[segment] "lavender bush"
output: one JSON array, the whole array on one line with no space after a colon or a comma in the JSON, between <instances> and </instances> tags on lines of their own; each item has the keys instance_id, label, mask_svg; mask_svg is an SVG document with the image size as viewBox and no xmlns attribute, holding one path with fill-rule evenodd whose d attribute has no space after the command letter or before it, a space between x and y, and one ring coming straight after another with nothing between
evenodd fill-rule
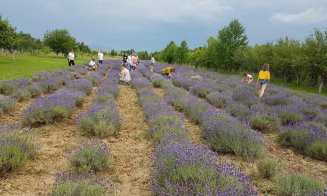
<instances>
[{"instance_id":1,"label":"lavender bush","mask_svg":"<svg viewBox=\"0 0 327 196\"><path fill-rule=\"evenodd\" d=\"M78 123L78 127L81 132L83 135L103 137L109 136L117 134L118 129L119 131L120 123L120 118L119 113L115 105L112 101L108 101L110 102L97 102L93 104L88 112L84 115L79 118Z\"/></svg>"},{"instance_id":2,"label":"lavender bush","mask_svg":"<svg viewBox=\"0 0 327 196\"><path fill-rule=\"evenodd\" d=\"M22 166L27 160L35 156L35 146L32 137L31 132L27 130L23 130L18 126L14 126L1 126L0 129L0 176L1 176L10 171Z\"/></svg>"},{"instance_id":3,"label":"lavender bush","mask_svg":"<svg viewBox=\"0 0 327 196\"><path fill-rule=\"evenodd\" d=\"M310 123L299 123L289 127L284 131L279 134L278 138L278 142L282 145L288 147L293 147L297 149L302 153L315 158L322 160L327 161L327 132L325 131L326 127L321 124L317 126L317 125Z\"/></svg>"},{"instance_id":4,"label":"lavender bush","mask_svg":"<svg viewBox=\"0 0 327 196\"><path fill-rule=\"evenodd\" d=\"M109 193L106 187L107 186L105 181L94 176L89 175L83 176L75 176L64 173L57 173L55 176L56 179L54 187L51 194L53 196L63 196L61 195L70 196L74 196L78 195L83 196L105 196Z\"/></svg>"},{"instance_id":5,"label":"lavender bush","mask_svg":"<svg viewBox=\"0 0 327 196\"><path fill-rule=\"evenodd\" d=\"M94 142L84 143L80 143L72 153L69 158L69 161L70 165L76 173L80 174L92 172L96 172L101 170L105 170L106 168L110 167L111 157L109 150L106 144L100 141L92 141Z\"/></svg>"},{"instance_id":6,"label":"lavender bush","mask_svg":"<svg viewBox=\"0 0 327 196\"><path fill-rule=\"evenodd\" d=\"M12 91L11 96L20 102L29 100L33 97L32 96L31 92L27 89L16 89Z\"/></svg>"},{"instance_id":7,"label":"lavender bush","mask_svg":"<svg viewBox=\"0 0 327 196\"><path fill-rule=\"evenodd\" d=\"M37 84L41 87L43 93L48 94L50 94L54 92L60 88L62 87L62 81L60 79L56 78L52 78L48 79L45 79L39 80Z\"/></svg>"},{"instance_id":8,"label":"lavender bush","mask_svg":"<svg viewBox=\"0 0 327 196\"><path fill-rule=\"evenodd\" d=\"M325 185L312 178L311 177L298 174L288 174L286 175L280 176L277 180L276 188L277 190L277 194L280 195L297 195L301 196L312 195L323 195L324 193L324 187Z\"/></svg>"},{"instance_id":9,"label":"lavender bush","mask_svg":"<svg viewBox=\"0 0 327 196\"><path fill-rule=\"evenodd\" d=\"M281 126L281 123L279 119L273 116L265 115L261 116L256 116L250 119L249 121L249 125L254 129L264 133L268 133L275 132L279 130Z\"/></svg>"},{"instance_id":10,"label":"lavender bush","mask_svg":"<svg viewBox=\"0 0 327 196\"><path fill-rule=\"evenodd\" d=\"M14 109L16 105L17 101L16 99L9 97L6 96L0 99L0 114L3 113L8 113Z\"/></svg>"},{"instance_id":11,"label":"lavender bush","mask_svg":"<svg viewBox=\"0 0 327 196\"><path fill-rule=\"evenodd\" d=\"M65 118L69 118L75 106L80 105L81 100L84 100L85 94L81 92L67 89L62 89L53 94L40 98L36 99L28 108L23 111L22 116L23 125L28 126L38 126L63 120Z\"/></svg>"},{"instance_id":12,"label":"lavender bush","mask_svg":"<svg viewBox=\"0 0 327 196\"><path fill-rule=\"evenodd\" d=\"M87 95L89 95L91 92L93 88L93 85L91 81L84 79L75 79L77 80L72 80L68 82L67 87L67 88L76 90L77 91L83 92Z\"/></svg>"},{"instance_id":13,"label":"lavender bush","mask_svg":"<svg viewBox=\"0 0 327 196\"><path fill-rule=\"evenodd\" d=\"M92 82L93 86L99 86L100 82L101 84L102 78L102 77L96 73L89 73L91 74L87 74L85 77L86 79Z\"/></svg>"},{"instance_id":14,"label":"lavender bush","mask_svg":"<svg viewBox=\"0 0 327 196\"><path fill-rule=\"evenodd\" d=\"M248 106L241 103L234 103L236 104L232 104L227 108L229 109L227 109L230 114L238 119L242 121L246 121L249 117L252 112Z\"/></svg>"},{"instance_id":15,"label":"lavender bush","mask_svg":"<svg viewBox=\"0 0 327 196\"><path fill-rule=\"evenodd\" d=\"M189 146L185 146L177 144L172 144L165 147L159 147L156 152L155 167L155 171L152 175L154 178L153 183L153 192L158 195L258 195L251 185L248 177L243 174L240 170L236 169L234 165L230 165L226 163L221 162L217 164L217 155L204 147Z\"/></svg>"},{"instance_id":16,"label":"lavender bush","mask_svg":"<svg viewBox=\"0 0 327 196\"><path fill-rule=\"evenodd\" d=\"M0 81L0 93L6 95L10 95L14 89L24 88L32 83L31 82L29 79L25 78L21 78L19 79L8 81Z\"/></svg>"},{"instance_id":17,"label":"lavender bush","mask_svg":"<svg viewBox=\"0 0 327 196\"><path fill-rule=\"evenodd\" d=\"M222 109L226 107L226 106L230 104L232 98L230 93L228 93L212 92L206 96L207 101L216 107Z\"/></svg>"}]
</instances>

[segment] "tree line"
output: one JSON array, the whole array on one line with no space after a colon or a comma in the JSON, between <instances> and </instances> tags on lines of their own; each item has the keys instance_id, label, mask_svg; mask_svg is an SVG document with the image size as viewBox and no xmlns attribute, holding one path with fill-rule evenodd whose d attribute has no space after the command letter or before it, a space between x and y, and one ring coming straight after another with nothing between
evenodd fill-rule
<instances>
[{"instance_id":1,"label":"tree line","mask_svg":"<svg viewBox=\"0 0 327 196\"><path fill-rule=\"evenodd\" d=\"M162 50L155 54L156 58L160 61L168 63L186 64L208 68L212 70L231 73L245 72L255 74L261 69L262 64L267 63L271 64L270 68L273 78L286 82L314 86L320 86L320 91L327 82L327 30L323 31L318 29L314 29L314 33L306 37L304 41L299 41L288 37L282 38L274 42L268 42L264 44L257 44L253 46L249 46L245 28L238 19L234 19L226 26L219 30L216 36L209 37L205 45L194 49L189 49L185 40L181 42L179 46L172 41Z\"/></svg>"},{"instance_id":2,"label":"tree line","mask_svg":"<svg viewBox=\"0 0 327 196\"><path fill-rule=\"evenodd\" d=\"M18 51L22 53L27 52L32 52L34 53L38 51L47 54L51 52L55 52L57 54L61 53L65 55L72 49L82 53L92 53L92 50L83 42L79 42L65 29L58 29L45 32L43 39L39 39L32 37L29 33L25 33L21 31L17 32L15 27L12 26L7 19L4 19L0 14L0 48L6 50L7 50L11 53Z\"/></svg>"}]
</instances>

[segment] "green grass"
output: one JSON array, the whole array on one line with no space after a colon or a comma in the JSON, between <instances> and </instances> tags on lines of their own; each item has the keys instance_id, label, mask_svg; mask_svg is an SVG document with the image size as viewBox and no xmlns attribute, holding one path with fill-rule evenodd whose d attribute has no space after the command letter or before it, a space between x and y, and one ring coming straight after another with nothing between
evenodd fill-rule
<instances>
[{"instance_id":1,"label":"green grass","mask_svg":"<svg viewBox=\"0 0 327 196\"><path fill-rule=\"evenodd\" d=\"M31 77L35 73L42 71L51 71L68 67L67 58L63 56L44 56L16 55L14 60L12 56L0 56L0 80L11 80L23 77ZM83 64L91 59L91 57L85 55L84 57L78 56L75 59L75 64L79 64L79 65Z\"/></svg>"}]
</instances>

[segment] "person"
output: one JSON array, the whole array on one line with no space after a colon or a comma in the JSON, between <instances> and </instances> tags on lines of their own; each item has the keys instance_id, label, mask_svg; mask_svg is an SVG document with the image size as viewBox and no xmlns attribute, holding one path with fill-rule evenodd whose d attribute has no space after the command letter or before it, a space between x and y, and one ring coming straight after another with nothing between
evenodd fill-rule
<instances>
[{"instance_id":1,"label":"person","mask_svg":"<svg viewBox=\"0 0 327 196\"><path fill-rule=\"evenodd\" d=\"M69 66L74 65L75 65L74 58L75 56L73 50L71 50L68 55L68 64Z\"/></svg>"},{"instance_id":2,"label":"person","mask_svg":"<svg viewBox=\"0 0 327 196\"><path fill-rule=\"evenodd\" d=\"M175 70L175 68L173 67L166 67L162 69L161 70L161 74L165 76L169 76L167 77L170 78L172 77L172 72L176 71Z\"/></svg>"},{"instance_id":3,"label":"person","mask_svg":"<svg viewBox=\"0 0 327 196\"><path fill-rule=\"evenodd\" d=\"M88 67L89 70L94 70L95 71L98 66L96 63L94 58L89 62Z\"/></svg>"},{"instance_id":4,"label":"person","mask_svg":"<svg viewBox=\"0 0 327 196\"><path fill-rule=\"evenodd\" d=\"M103 54L102 50L98 52L98 58L99 64L103 64L103 58L104 54Z\"/></svg>"},{"instance_id":5,"label":"person","mask_svg":"<svg viewBox=\"0 0 327 196\"><path fill-rule=\"evenodd\" d=\"M128 70L131 71L131 63L132 53L130 53L127 58L127 62Z\"/></svg>"},{"instance_id":6,"label":"person","mask_svg":"<svg viewBox=\"0 0 327 196\"><path fill-rule=\"evenodd\" d=\"M259 73L258 76L257 84L260 83L261 87L259 91L258 96L260 98L262 97L264 93L268 83L270 80L269 64L265 63Z\"/></svg>"},{"instance_id":7,"label":"person","mask_svg":"<svg viewBox=\"0 0 327 196\"><path fill-rule=\"evenodd\" d=\"M155 62L155 60L153 56L151 56L151 65L154 66Z\"/></svg>"},{"instance_id":8,"label":"person","mask_svg":"<svg viewBox=\"0 0 327 196\"><path fill-rule=\"evenodd\" d=\"M138 63L138 58L136 54L134 52L131 57L131 69L134 70L135 70Z\"/></svg>"},{"instance_id":9,"label":"person","mask_svg":"<svg viewBox=\"0 0 327 196\"><path fill-rule=\"evenodd\" d=\"M126 67L126 64L123 63L121 66L121 72L119 73L120 79L119 77L119 82L125 84L129 84L129 83L131 80L130 72L129 71Z\"/></svg>"},{"instance_id":10,"label":"person","mask_svg":"<svg viewBox=\"0 0 327 196\"><path fill-rule=\"evenodd\" d=\"M152 65L150 65L149 70L152 72L154 72L154 66Z\"/></svg>"},{"instance_id":11,"label":"person","mask_svg":"<svg viewBox=\"0 0 327 196\"><path fill-rule=\"evenodd\" d=\"M253 76L249 74L245 73L244 72L243 78L240 82L246 83L250 84L253 80Z\"/></svg>"},{"instance_id":12,"label":"person","mask_svg":"<svg viewBox=\"0 0 327 196\"><path fill-rule=\"evenodd\" d=\"M126 64L127 62L127 57L125 53L123 53L123 63Z\"/></svg>"}]
</instances>

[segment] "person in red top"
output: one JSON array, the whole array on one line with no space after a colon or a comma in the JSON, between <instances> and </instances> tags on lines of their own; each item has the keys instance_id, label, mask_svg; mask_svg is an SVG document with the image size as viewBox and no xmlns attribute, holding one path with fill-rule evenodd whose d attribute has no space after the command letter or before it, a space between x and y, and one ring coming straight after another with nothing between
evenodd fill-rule
<instances>
[{"instance_id":1,"label":"person in red top","mask_svg":"<svg viewBox=\"0 0 327 196\"><path fill-rule=\"evenodd\" d=\"M138 63L138 59L135 53L133 53L131 59L131 66L132 70L135 70Z\"/></svg>"}]
</instances>

